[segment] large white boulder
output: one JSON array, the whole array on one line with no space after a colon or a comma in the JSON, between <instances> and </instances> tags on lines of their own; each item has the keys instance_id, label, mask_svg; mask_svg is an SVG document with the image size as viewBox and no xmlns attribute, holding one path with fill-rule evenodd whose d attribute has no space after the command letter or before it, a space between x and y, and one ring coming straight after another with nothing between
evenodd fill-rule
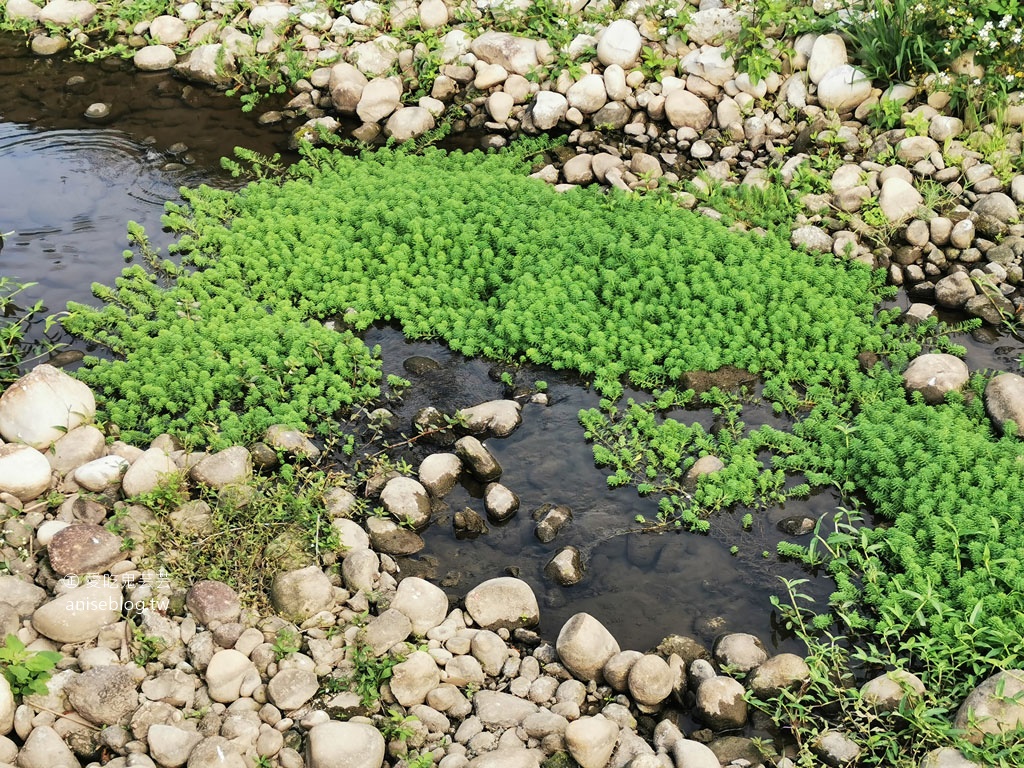
<instances>
[{"instance_id":1,"label":"large white boulder","mask_svg":"<svg viewBox=\"0 0 1024 768\"><path fill-rule=\"evenodd\" d=\"M41 364L12 384L0 397L0 435L5 441L23 443L38 449L45 449L69 431L93 419L96 411L95 397L88 386L49 364Z\"/></svg>"}]
</instances>

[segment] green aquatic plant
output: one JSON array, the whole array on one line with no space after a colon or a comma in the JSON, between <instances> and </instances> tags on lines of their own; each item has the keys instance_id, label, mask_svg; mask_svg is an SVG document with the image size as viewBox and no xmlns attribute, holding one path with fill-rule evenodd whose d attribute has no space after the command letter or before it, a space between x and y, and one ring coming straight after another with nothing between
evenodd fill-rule
<instances>
[{"instance_id":1,"label":"green aquatic plant","mask_svg":"<svg viewBox=\"0 0 1024 768\"><path fill-rule=\"evenodd\" d=\"M213 445L243 439L276 422L324 431L339 411L379 393L380 361L354 336L325 329L319 320L340 316L357 331L378 320L397 321L409 337L439 337L464 354L549 365L591 376L597 389L613 400L621 395L626 380L642 388L674 383L686 372L732 365L764 377L769 398L796 403L798 389L843 377L856 366L855 355L883 343L872 305L884 292L882 276L862 267L797 253L779 233L752 239L659 198L647 200L583 189L564 195L527 176L525 159L538 149L526 143L514 151L491 155L389 150L356 158L315 148L280 181L264 178L235 193L203 188L184 191L187 206L169 206L164 223L182 235L174 247L188 267L164 288L141 266L128 267L113 289L95 285L103 310L73 304L66 328L115 352L116 360L90 359L83 377L106 395L110 417L123 429L143 436L171 430Z\"/></svg>"}]
</instances>

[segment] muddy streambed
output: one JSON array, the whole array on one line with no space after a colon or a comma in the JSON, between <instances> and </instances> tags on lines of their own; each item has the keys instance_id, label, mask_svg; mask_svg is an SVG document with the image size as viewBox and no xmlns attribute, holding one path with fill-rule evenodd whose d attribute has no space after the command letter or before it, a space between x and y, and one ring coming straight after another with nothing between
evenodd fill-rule
<instances>
[{"instance_id":1,"label":"muddy streambed","mask_svg":"<svg viewBox=\"0 0 1024 768\"><path fill-rule=\"evenodd\" d=\"M792 516L820 517L834 511L838 499L830 492L755 514L752 531L741 530L742 508L718 516L707 537L677 532L655 535L632 532L634 517L656 518L656 499L640 499L632 489L609 490L577 423L578 410L595 406L598 398L570 376L540 369L521 372L522 380L544 379L549 385L550 406L525 405L523 426L508 438L487 443L504 467L502 482L522 498L519 515L473 540L456 540L447 514L425 532L426 550L402 567L445 584L450 593L461 594L481 580L513 571L532 584L542 601L542 630L553 631L575 612L589 611L609 627L623 647L646 649L670 632L691 634L708 643L725 630L753 632L778 650L796 650L795 642L776 626L768 598L780 590L776 577L799 578L810 574L774 556L779 520ZM20 40L0 39L0 201L0 232L12 232L0 253L0 274L39 283L26 294L28 302L41 298L53 312L70 300L91 303L90 282L110 283L123 266L127 221L143 223L156 245L165 246L170 238L158 226L164 200L176 199L179 186L203 183L230 188L238 183L220 170L218 161L238 144L268 154L285 150L289 125L259 126L256 114L243 115L237 102L158 74L138 74L117 62L89 65L30 57ZM467 359L436 343L406 342L396 329L384 326L369 329L366 342L381 345L386 371L409 377L413 384L397 414L405 425L417 408L430 403L446 411L502 396L503 386L488 376L489 362ZM542 570L554 551L571 543L584 551L588 569L585 581L569 589L546 580ZM996 338L983 343L967 339L971 368L1013 368L1021 344ZM570 505L574 521L549 545L535 540L530 511L543 503ZM447 499L451 514L467 505L483 513L479 489L458 487ZM416 376L402 366L410 356L427 356L439 365ZM85 119L84 110L95 101L111 104L111 116L101 123ZM818 578L807 591L823 599L831 589L828 580ZM766 409L743 414L752 427L771 415ZM708 414L692 414L709 424Z\"/></svg>"}]
</instances>

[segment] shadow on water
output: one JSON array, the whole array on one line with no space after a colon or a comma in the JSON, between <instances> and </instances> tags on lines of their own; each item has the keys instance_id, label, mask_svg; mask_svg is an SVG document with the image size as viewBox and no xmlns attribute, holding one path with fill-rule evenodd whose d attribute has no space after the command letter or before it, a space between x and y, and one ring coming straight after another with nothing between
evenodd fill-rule
<instances>
[{"instance_id":1,"label":"shadow on water","mask_svg":"<svg viewBox=\"0 0 1024 768\"><path fill-rule=\"evenodd\" d=\"M548 370L522 372L523 380L545 379L549 385L550 406L525 404L523 425L508 438L487 442L505 470L501 481L521 496L519 515L475 540L456 540L450 516L466 505L484 514L480 488L458 487L446 500L450 510L425 532L426 550L403 567L451 585L448 591L459 595L479 581L514 570L534 586L542 602L543 629L550 636L573 612L588 611L605 623L624 647L646 649L670 632L693 634L707 643L726 630L751 631L779 650L796 650L796 643L775 628L767 597L779 591L777 577L803 578L807 572L774 556L780 519L797 515L817 518L834 512L839 498L829 492L755 514L751 531L741 530L742 508L718 516L708 536L673 532L654 535L632 531L634 517L656 518L657 500L640 498L631 488L608 489L604 473L596 469L576 417L579 410L596 406L599 398L573 377ZM43 299L52 312L70 300L91 303L90 282L110 283L122 267L128 220L145 225L155 246L165 247L171 238L158 224L164 201L176 199L179 186L203 183L228 188L238 184L219 169L218 160L239 144L266 154L285 150L289 126L259 127L256 116L240 113L237 102L160 75L137 75L122 63L87 65L30 57L20 41L0 39L0 90L7 94L0 118L0 232L14 231L0 251L0 273L39 283L24 300ZM503 387L488 376L489 363L465 358L437 343L407 342L396 329L381 325L366 332L366 342L381 345L386 371L412 378L414 386L397 409L398 423L406 426L417 409L431 403L446 411L502 396ZM589 570L583 582L571 588L555 587L542 573L555 550L570 543L583 550ZM539 543L530 511L543 503L568 504L575 518L551 545ZM1008 351L967 340L971 368L1007 368ZM112 116L102 127L83 118L86 107L97 100L112 104ZM403 370L403 361L414 355L428 356L440 365L416 377ZM770 410L743 413L751 427L771 420ZM822 599L831 591L828 580L816 579L807 591ZM707 420L708 413L694 412L690 418Z\"/></svg>"}]
</instances>

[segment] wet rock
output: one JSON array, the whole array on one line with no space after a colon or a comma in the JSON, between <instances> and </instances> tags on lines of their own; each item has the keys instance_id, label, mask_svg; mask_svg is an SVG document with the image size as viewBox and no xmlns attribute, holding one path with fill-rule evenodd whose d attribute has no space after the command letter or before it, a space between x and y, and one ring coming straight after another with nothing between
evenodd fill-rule
<instances>
[{"instance_id":1,"label":"wet rock","mask_svg":"<svg viewBox=\"0 0 1024 768\"><path fill-rule=\"evenodd\" d=\"M305 761L306 768L382 768L385 752L385 742L383 736L372 726L360 723L330 721L315 725L308 733L306 742Z\"/></svg>"},{"instance_id":2,"label":"wet rock","mask_svg":"<svg viewBox=\"0 0 1024 768\"><path fill-rule=\"evenodd\" d=\"M538 521L535 531L535 536L543 543L548 543L554 540L560 530L572 520L572 509L565 505L544 505L533 512L533 518Z\"/></svg>"},{"instance_id":3,"label":"wet rock","mask_svg":"<svg viewBox=\"0 0 1024 768\"><path fill-rule=\"evenodd\" d=\"M496 481L501 475L502 470L498 462L490 452L477 438L470 436L465 436L456 441L455 445L456 455L461 459L465 466L476 478L482 482Z\"/></svg>"},{"instance_id":4,"label":"wet rock","mask_svg":"<svg viewBox=\"0 0 1024 768\"><path fill-rule=\"evenodd\" d=\"M792 516L780 520L777 524L777 528L784 533L790 536L802 536L812 532L816 524L814 519L804 516Z\"/></svg>"},{"instance_id":5,"label":"wet rock","mask_svg":"<svg viewBox=\"0 0 1024 768\"><path fill-rule=\"evenodd\" d=\"M101 573L108 570L112 565L125 559L127 554L122 549L122 538L100 526L91 524L72 524L55 533L46 549L51 566L58 575Z\"/></svg>"},{"instance_id":6,"label":"wet rock","mask_svg":"<svg viewBox=\"0 0 1024 768\"><path fill-rule=\"evenodd\" d=\"M178 474L180 470L164 449L158 447L149 449L133 462L122 478L122 488L125 496L130 497L148 493L155 489L162 483L167 482L169 478Z\"/></svg>"},{"instance_id":7,"label":"wet rock","mask_svg":"<svg viewBox=\"0 0 1024 768\"><path fill-rule=\"evenodd\" d=\"M101 628L118 620L121 614L123 600L120 586L112 582L94 581L69 590L40 606L32 615L32 626L41 634L60 643L73 643L84 642L96 638Z\"/></svg>"},{"instance_id":8,"label":"wet rock","mask_svg":"<svg viewBox=\"0 0 1024 768\"><path fill-rule=\"evenodd\" d=\"M516 494L500 483L491 483L486 486L484 494L485 505L488 516L496 522L503 522L515 515L519 508L520 502L519 498Z\"/></svg>"},{"instance_id":9,"label":"wet rock","mask_svg":"<svg viewBox=\"0 0 1024 768\"><path fill-rule=\"evenodd\" d=\"M72 706L82 716L96 725L126 725L139 704L135 677L129 668L117 666L100 666L81 673L68 684L64 689Z\"/></svg>"},{"instance_id":10,"label":"wet rock","mask_svg":"<svg viewBox=\"0 0 1024 768\"><path fill-rule=\"evenodd\" d=\"M637 63L642 47L642 37L635 23L627 19L620 19L613 22L605 29L598 42L597 51L598 59L603 66L617 65L628 71Z\"/></svg>"},{"instance_id":11,"label":"wet rock","mask_svg":"<svg viewBox=\"0 0 1024 768\"><path fill-rule=\"evenodd\" d=\"M544 569L545 575L557 584L564 587L575 585L583 580L585 574L582 557L578 549L573 546L566 546L559 550L549 561Z\"/></svg>"},{"instance_id":12,"label":"wet rock","mask_svg":"<svg viewBox=\"0 0 1024 768\"><path fill-rule=\"evenodd\" d=\"M710 455L699 457L687 472L684 477L684 483L692 484L696 482L699 477L716 473L725 468L724 462L716 456Z\"/></svg>"},{"instance_id":13,"label":"wet rock","mask_svg":"<svg viewBox=\"0 0 1024 768\"><path fill-rule=\"evenodd\" d=\"M638 659L631 665L627 680L629 693L639 706L651 708L661 704L672 693L673 685L673 676L667 662L659 656L648 654ZM605 669L609 668L606 662Z\"/></svg>"},{"instance_id":14,"label":"wet rock","mask_svg":"<svg viewBox=\"0 0 1024 768\"><path fill-rule=\"evenodd\" d=\"M419 481L434 498L442 498L453 489L462 471L462 462L455 454L445 453L428 455L421 463L418 472Z\"/></svg>"},{"instance_id":15,"label":"wet rock","mask_svg":"<svg viewBox=\"0 0 1024 768\"><path fill-rule=\"evenodd\" d=\"M321 611L330 610L334 603L334 589L328 577L317 566L310 566L298 570L281 572L275 575L271 588L271 602L278 615L295 622L300 623Z\"/></svg>"},{"instance_id":16,"label":"wet rock","mask_svg":"<svg viewBox=\"0 0 1024 768\"><path fill-rule=\"evenodd\" d=\"M195 583L186 594L186 605L190 614L194 617L198 624L208 626L214 622L227 623L234 622L239 616L241 609L241 602L236 592L228 585L221 582L210 580L203 580Z\"/></svg>"},{"instance_id":17,"label":"wet rock","mask_svg":"<svg viewBox=\"0 0 1024 768\"><path fill-rule=\"evenodd\" d=\"M453 515L453 527L458 538L471 538L488 533L489 530L483 517L477 512L469 507L465 507Z\"/></svg>"},{"instance_id":18,"label":"wet rock","mask_svg":"<svg viewBox=\"0 0 1024 768\"><path fill-rule=\"evenodd\" d=\"M429 524L431 515L429 498L423 485L411 478L400 476L388 480L381 493L380 498L382 504L387 512L400 522L405 523L417 530L421 530Z\"/></svg>"},{"instance_id":19,"label":"wet rock","mask_svg":"<svg viewBox=\"0 0 1024 768\"><path fill-rule=\"evenodd\" d=\"M424 651L416 651L408 656L405 660L394 666L390 685L392 693L399 704L405 707L411 707L424 702L428 693L440 684L440 672L432 656Z\"/></svg>"},{"instance_id":20,"label":"wet rock","mask_svg":"<svg viewBox=\"0 0 1024 768\"><path fill-rule=\"evenodd\" d=\"M763 663L768 659L763 643L755 636L745 633L733 633L722 636L714 645L714 657L722 667L728 666L740 673L746 673Z\"/></svg>"},{"instance_id":21,"label":"wet rock","mask_svg":"<svg viewBox=\"0 0 1024 768\"><path fill-rule=\"evenodd\" d=\"M986 386L984 396L987 414L999 430L1005 430L1006 422L1015 422L1018 435L1024 436L1024 377L1010 373L1001 373L992 377Z\"/></svg>"},{"instance_id":22,"label":"wet rock","mask_svg":"<svg viewBox=\"0 0 1024 768\"><path fill-rule=\"evenodd\" d=\"M1004 670L989 677L974 689L966 698L956 714L954 722L955 728L966 731L966 739L973 744L980 744L986 734L998 734L1005 733L1024 726L1024 705L1019 700L1019 696L1024 690L1024 670Z\"/></svg>"},{"instance_id":23,"label":"wet rock","mask_svg":"<svg viewBox=\"0 0 1024 768\"><path fill-rule=\"evenodd\" d=\"M53 366L41 364L9 386L0 397L0 437L9 442L20 443L42 450L47 448L72 430L92 420L96 412L95 400L89 387Z\"/></svg>"},{"instance_id":24,"label":"wet rock","mask_svg":"<svg viewBox=\"0 0 1024 768\"><path fill-rule=\"evenodd\" d=\"M619 734L619 726L601 714L591 717L583 717L569 723L564 734L565 743L569 752L581 768L605 768L614 750Z\"/></svg>"},{"instance_id":25,"label":"wet rock","mask_svg":"<svg viewBox=\"0 0 1024 768\"><path fill-rule=\"evenodd\" d=\"M963 272L953 272L935 283L935 299L939 305L950 308L960 308L971 298L975 296L977 292L969 275Z\"/></svg>"},{"instance_id":26,"label":"wet rock","mask_svg":"<svg viewBox=\"0 0 1024 768\"><path fill-rule=\"evenodd\" d=\"M518 401L510 400L492 400L468 408L460 409L458 413L468 431L475 435L487 434L497 437L505 437L512 433L521 423L521 405Z\"/></svg>"},{"instance_id":27,"label":"wet rock","mask_svg":"<svg viewBox=\"0 0 1024 768\"><path fill-rule=\"evenodd\" d=\"M234 76L237 72L234 54L228 47L220 43L212 43L198 46L188 53L185 58L175 65L174 72L186 80L221 87L230 85Z\"/></svg>"},{"instance_id":28,"label":"wet rock","mask_svg":"<svg viewBox=\"0 0 1024 768\"><path fill-rule=\"evenodd\" d=\"M896 711L904 700L914 701L923 697L926 692L923 682L915 675L905 670L895 670L876 677L866 682L860 689L861 699L879 711Z\"/></svg>"},{"instance_id":29,"label":"wet rock","mask_svg":"<svg viewBox=\"0 0 1024 768\"><path fill-rule=\"evenodd\" d=\"M539 622L539 608L536 597L528 583L519 579L508 577L500 577L483 582L468 593L465 598L465 607L475 623L483 629L496 630L501 628L510 629L522 627L535 627Z\"/></svg>"},{"instance_id":30,"label":"wet rock","mask_svg":"<svg viewBox=\"0 0 1024 768\"><path fill-rule=\"evenodd\" d=\"M273 425L267 429L263 440L273 448L300 458L312 459L320 456L320 450L300 431L284 425Z\"/></svg>"},{"instance_id":31,"label":"wet rock","mask_svg":"<svg viewBox=\"0 0 1024 768\"><path fill-rule=\"evenodd\" d=\"M904 374L904 387L909 392L920 392L926 403L937 404L943 402L947 393L961 389L968 382L969 372L966 364L960 359L951 355L942 353L921 354L911 362Z\"/></svg>"},{"instance_id":32,"label":"wet rock","mask_svg":"<svg viewBox=\"0 0 1024 768\"><path fill-rule=\"evenodd\" d=\"M407 358L403 361L403 368L411 374L418 376L422 376L430 372L441 368L440 363L432 358L424 356L415 355Z\"/></svg>"},{"instance_id":33,"label":"wet rock","mask_svg":"<svg viewBox=\"0 0 1024 768\"><path fill-rule=\"evenodd\" d=\"M603 667L609 659L620 651L617 641L605 627L593 616L582 612L576 614L565 623L559 633L556 643L556 649L563 665L577 678L586 681L600 681Z\"/></svg>"},{"instance_id":34,"label":"wet rock","mask_svg":"<svg viewBox=\"0 0 1024 768\"><path fill-rule=\"evenodd\" d=\"M767 660L754 669L747 681L749 687L755 694L762 698L774 696L783 690L797 688L810 678L810 670L804 659L796 654L786 653L781 653Z\"/></svg>"},{"instance_id":35,"label":"wet rock","mask_svg":"<svg viewBox=\"0 0 1024 768\"><path fill-rule=\"evenodd\" d=\"M841 732L835 731L825 731L814 740L811 745L812 751L828 765L837 767L853 764L859 756L861 751L859 746L851 739Z\"/></svg>"},{"instance_id":36,"label":"wet rock","mask_svg":"<svg viewBox=\"0 0 1024 768\"><path fill-rule=\"evenodd\" d=\"M742 727L746 723L747 713L747 704L743 697L745 692L742 684L729 677L717 676L701 683L697 691L696 706L699 716L708 726L717 731Z\"/></svg>"},{"instance_id":37,"label":"wet rock","mask_svg":"<svg viewBox=\"0 0 1024 768\"><path fill-rule=\"evenodd\" d=\"M442 623L447 615L449 607L449 601L443 590L426 580L416 577L408 577L399 582L395 596L391 603L391 607L407 616L411 622L413 634L421 637L426 636L427 632Z\"/></svg>"},{"instance_id":38,"label":"wet rock","mask_svg":"<svg viewBox=\"0 0 1024 768\"><path fill-rule=\"evenodd\" d=\"M424 548L425 542L417 533L402 527L393 521L381 518L369 517L366 522L370 542L375 551L394 556L407 556L415 554Z\"/></svg>"},{"instance_id":39,"label":"wet rock","mask_svg":"<svg viewBox=\"0 0 1024 768\"><path fill-rule=\"evenodd\" d=\"M313 671L300 668L291 667L280 671L267 683L267 695L270 701L283 712L293 711L305 705L317 692L319 688L319 683L316 675Z\"/></svg>"},{"instance_id":40,"label":"wet rock","mask_svg":"<svg viewBox=\"0 0 1024 768\"><path fill-rule=\"evenodd\" d=\"M0 445L0 492L10 493L22 501L29 501L39 496L49 487L51 480L51 467L45 456L37 450L27 445L15 444Z\"/></svg>"}]
</instances>

